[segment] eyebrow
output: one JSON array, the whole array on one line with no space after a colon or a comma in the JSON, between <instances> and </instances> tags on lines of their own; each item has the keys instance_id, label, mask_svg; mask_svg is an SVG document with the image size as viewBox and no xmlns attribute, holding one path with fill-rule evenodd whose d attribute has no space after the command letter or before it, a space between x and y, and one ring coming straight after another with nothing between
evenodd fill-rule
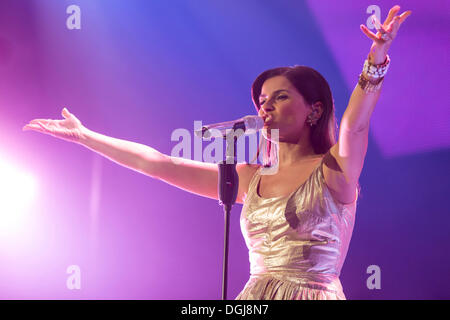
<instances>
[{"instance_id":1,"label":"eyebrow","mask_svg":"<svg viewBox=\"0 0 450 320\"><path fill-rule=\"evenodd\" d=\"M274 90L273 95L274 95L280 92L284 91L289 92L288 90L284 89L280 89L275 91ZM261 94L259 97L259 98L264 97L266 97L266 95Z\"/></svg>"}]
</instances>

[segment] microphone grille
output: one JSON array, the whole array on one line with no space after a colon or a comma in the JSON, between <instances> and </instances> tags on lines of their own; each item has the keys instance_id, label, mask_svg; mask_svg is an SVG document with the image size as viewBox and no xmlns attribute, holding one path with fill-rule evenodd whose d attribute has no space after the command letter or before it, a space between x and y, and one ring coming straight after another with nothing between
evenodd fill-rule
<instances>
[{"instance_id":1,"label":"microphone grille","mask_svg":"<svg viewBox=\"0 0 450 320\"><path fill-rule=\"evenodd\" d=\"M244 117L244 118L246 125L246 129L251 129L258 130L263 128L264 124L264 122L262 118L258 116L254 115L256 116L248 116Z\"/></svg>"}]
</instances>

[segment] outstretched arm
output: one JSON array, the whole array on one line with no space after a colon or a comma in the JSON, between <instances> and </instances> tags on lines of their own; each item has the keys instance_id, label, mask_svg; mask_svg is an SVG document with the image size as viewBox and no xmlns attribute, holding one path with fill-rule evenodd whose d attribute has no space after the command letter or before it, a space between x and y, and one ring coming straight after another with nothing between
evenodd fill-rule
<instances>
[{"instance_id":1,"label":"outstretched arm","mask_svg":"<svg viewBox=\"0 0 450 320\"><path fill-rule=\"evenodd\" d=\"M355 189L361 173L368 145L368 138L370 119L373 111L380 95L380 88L371 91L363 89L358 82L352 93L347 107L341 121L338 142L331 148L330 153L335 159L341 171L333 171L328 168L324 169L325 179L338 198L351 202L355 197ZM380 65L386 62L388 50L396 36L400 26L403 22L411 13L411 11L407 11L398 16L395 15L400 11L400 6L394 6L389 12L388 16L383 25L379 24L377 34L372 33L363 25L360 26L363 33L373 41L368 58L369 64L376 65ZM372 84L381 86L383 79L377 79L363 73L361 76L363 81L366 80Z\"/></svg>"},{"instance_id":2,"label":"outstretched arm","mask_svg":"<svg viewBox=\"0 0 450 320\"><path fill-rule=\"evenodd\" d=\"M216 164L174 157L166 155L149 146L134 142L107 136L87 129L76 116L64 108L62 112L63 120L41 119L36 119L24 126L23 131L31 130L47 134L68 141L78 143L120 165L151 177L157 179L194 194L218 200L218 169ZM242 203L248 188L249 181L257 167L240 162L237 167L240 183L236 202Z\"/></svg>"},{"instance_id":3,"label":"outstretched arm","mask_svg":"<svg viewBox=\"0 0 450 320\"><path fill-rule=\"evenodd\" d=\"M366 34L373 42L368 58L369 63L375 65L383 64L386 60L388 50L396 36L400 26L403 22L412 12L408 11L399 16L394 15L400 10L400 6L394 6L389 12L388 16L383 25L380 25L380 29L375 36L366 26L362 25L360 27L364 34ZM350 100L341 122L348 130L357 131L361 131L369 127L370 118L380 95L380 89L373 92L366 92L357 84L352 94Z\"/></svg>"}]
</instances>

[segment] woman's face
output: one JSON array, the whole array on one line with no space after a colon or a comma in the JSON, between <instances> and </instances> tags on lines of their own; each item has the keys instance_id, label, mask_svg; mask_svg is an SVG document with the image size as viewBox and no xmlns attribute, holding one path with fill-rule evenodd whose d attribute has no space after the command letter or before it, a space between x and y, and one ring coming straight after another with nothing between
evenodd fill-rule
<instances>
[{"instance_id":1,"label":"woman's face","mask_svg":"<svg viewBox=\"0 0 450 320\"><path fill-rule=\"evenodd\" d=\"M263 84L259 99L260 107L258 115L266 120L264 126L267 130L270 137L270 129L279 129L279 141L296 143L304 129L307 117L312 110L311 106L307 104L303 97L285 76L277 76L267 79Z\"/></svg>"}]
</instances>

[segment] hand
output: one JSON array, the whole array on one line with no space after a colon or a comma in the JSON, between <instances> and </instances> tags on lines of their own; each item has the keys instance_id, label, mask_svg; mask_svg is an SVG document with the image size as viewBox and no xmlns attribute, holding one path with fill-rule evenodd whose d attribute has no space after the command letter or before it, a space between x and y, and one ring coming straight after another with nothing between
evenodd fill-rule
<instances>
[{"instance_id":1,"label":"hand","mask_svg":"<svg viewBox=\"0 0 450 320\"><path fill-rule=\"evenodd\" d=\"M374 14L373 17L374 24L378 32L375 34L368 29L365 25L359 25L362 31L369 39L374 40L370 51L369 58L372 59L372 63L376 64L380 64L384 62L387 52L392 42L395 38L401 25L405 20L412 12L410 10L402 13L400 16L396 16L400 9L400 6L397 5L391 8L386 19L382 25L376 18Z\"/></svg>"},{"instance_id":2,"label":"hand","mask_svg":"<svg viewBox=\"0 0 450 320\"><path fill-rule=\"evenodd\" d=\"M43 133L48 134L53 136L67 141L79 143L83 136L83 131L87 129L82 125L79 119L78 119L65 108L62 109L62 116L66 119L62 120L40 119L35 119L31 121L26 125L22 129L23 131L32 130Z\"/></svg>"}]
</instances>

